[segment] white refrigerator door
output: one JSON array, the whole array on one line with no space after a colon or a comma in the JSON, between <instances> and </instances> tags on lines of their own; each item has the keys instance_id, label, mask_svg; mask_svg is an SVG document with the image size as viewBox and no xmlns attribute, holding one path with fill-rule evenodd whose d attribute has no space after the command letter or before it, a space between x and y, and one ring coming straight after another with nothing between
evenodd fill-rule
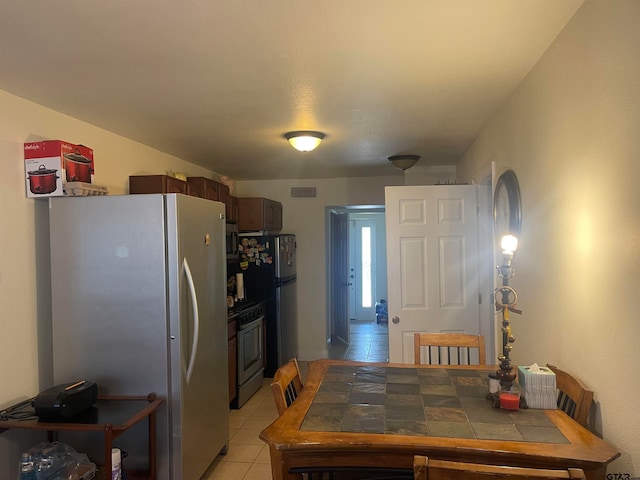
<instances>
[{"instance_id":1,"label":"white refrigerator door","mask_svg":"<svg viewBox=\"0 0 640 480\"><path fill-rule=\"evenodd\" d=\"M122 196L68 197L51 198L49 203L52 297L53 376L55 384L68 382L70 378L91 380L97 383L103 395L145 395L152 392L165 399L157 413L158 478L170 478L170 422L168 349L166 253L164 200L162 195L127 195ZM117 439L116 446L129 453L122 465L128 469L147 468L147 427L143 421ZM101 437L79 438L68 436L67 443L82 446L82 451L99 459L104 455Z\"/></svg>"},{"instance_id":2,"label":"white refrigerator door","mask_svg":"<svg viewBox=\"0 0 640 480\"><path fill-rule=\"evenodd\" d=\"M173 479L198 480L228 441L228 389L227 316L225 299L226 287L225 222L223 204L181 195L166 195L169 314L173 419Z\"/></svg>"}]
</instances>

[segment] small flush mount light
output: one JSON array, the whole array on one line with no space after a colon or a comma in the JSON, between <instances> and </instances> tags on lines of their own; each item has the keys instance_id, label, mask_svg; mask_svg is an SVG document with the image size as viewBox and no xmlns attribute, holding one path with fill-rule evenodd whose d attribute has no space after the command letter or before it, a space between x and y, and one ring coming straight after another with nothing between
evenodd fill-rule
<instances>
[{"instance_id":1,"label":"small flush mount light","mask_svg":"<svg viewBox=\"0 0 640 480\"><path fill-rule=\"evenodd\" d=\"M396 167L404 171L414 166L417 161L421 158L419 155L396 155L388 157L388 160Z\"/></svg>"},{"instance_id":2,"label":"small flush mount light","mask_svg":"<svg viewBox=\"0 0 640 480\"><path fill-rule=\"evenodd\" d=\"M325 136L325 134L317 131L293 131L285 134L284 136L295 149L304 152L312 151L317 147Z\"/></svg>"}]
</instances>

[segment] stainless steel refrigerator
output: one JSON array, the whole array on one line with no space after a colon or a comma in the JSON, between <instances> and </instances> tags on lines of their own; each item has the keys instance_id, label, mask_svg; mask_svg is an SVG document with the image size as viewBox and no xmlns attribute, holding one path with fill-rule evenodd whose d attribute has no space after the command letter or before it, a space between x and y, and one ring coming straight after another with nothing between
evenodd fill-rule
<instances>
[{"instance_id":1,"label":"stainless steel refrigerator","mask_svg":"<svg viewBox=\"0 0 640 480\"><path fill-rule=\"evenodd\" d=\"M240 234L240 265L243 271L247 300L267 303L268 309L266 317L266 364L264 373L265 377L273 377L277 368L290 359L298 356L297 297L296 236L291 234L281 234L273 236L253 236L249 234Z\"/></svg>"},{"instance_id":2,"label":"stainless steel refrigerator","mask_svg":"<svg viewBox=\"0 0 640 480\"><path fill-rule=\"evenodd\" d=\"M53 374L56 385L76 378L95 381L104 395L143 395L154 392L165 399L157 414L158 479L198 480L220 451L226 453L229 433L228 362L226 295L225 211L222 203L176 194L139 195L51 198L49 206L52 288ZM117 438L114 445L129 453L122 465L132 470L146 466L147 428L141 424ZM80 450L89 451L96 446L89 442Z\"/></svg>"}]
</instances>

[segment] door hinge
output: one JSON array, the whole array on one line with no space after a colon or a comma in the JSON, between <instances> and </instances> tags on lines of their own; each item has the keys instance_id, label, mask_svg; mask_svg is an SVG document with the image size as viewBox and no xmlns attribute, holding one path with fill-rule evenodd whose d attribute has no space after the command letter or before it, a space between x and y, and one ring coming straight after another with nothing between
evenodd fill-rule
<instances>
[{"instance_id":1,"label":"door hinge","mask_svg":"<svg viewBox=\"0 0 640 480\"><path fill-rule=\"evenodd\" d=\"M482 304L482 294L480 293L478 293L478 304Z\"/></svg>"}]
</instances>

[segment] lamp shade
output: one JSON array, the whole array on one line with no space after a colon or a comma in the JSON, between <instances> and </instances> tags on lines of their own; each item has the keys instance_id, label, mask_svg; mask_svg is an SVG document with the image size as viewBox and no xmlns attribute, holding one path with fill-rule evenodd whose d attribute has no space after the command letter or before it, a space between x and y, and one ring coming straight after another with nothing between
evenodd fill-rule
<instances>
[{"instance_id":1,"label":"lamp shade","mask_svg":"<svg viewBox=\"0 0 640 480\"><path fill-rule=\"evenodd\" d=\"M388 157L388 160L396 167L404 171L414 166L417 161L421 158L419 155L397 155Z\"/></svg>"},{"instance_id":2,"label":"lamp shade","mask_svg":"<svg viewBox=\"0 0 640 480\"><path fill-rule=\"evenodd\" d=\"M296 149L303 152L306 152L314 150L325 136L323 133L315 131L295 131L293 132L289 132L284 135L291 145Z\"/></svg>"}]
</instances>

